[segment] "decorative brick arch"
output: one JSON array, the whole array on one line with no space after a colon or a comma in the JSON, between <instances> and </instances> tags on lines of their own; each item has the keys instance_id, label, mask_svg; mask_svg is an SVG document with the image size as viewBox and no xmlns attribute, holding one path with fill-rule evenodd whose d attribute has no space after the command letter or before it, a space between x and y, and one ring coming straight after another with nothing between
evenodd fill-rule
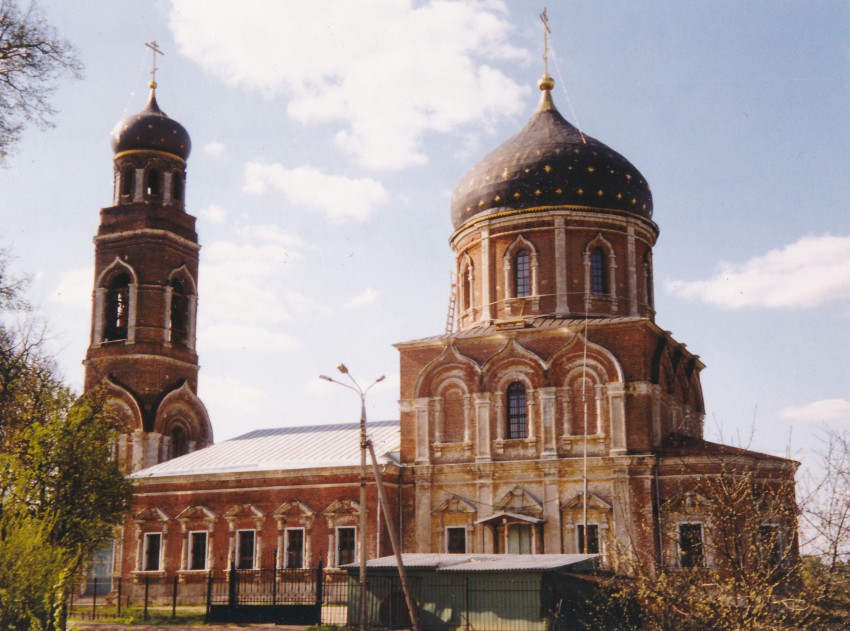
<instances>
[{"instance_id":1,"label":"decorative brick arch","mask_svg":"<svg viewBox=\"0 0 850 631\"><path fill-rule=\"evenodd\" d=\"M458 351L454 344L449 342L440 354L426 365L420 372L413 390L416 399L434 396L441 381L449 376L454 377L461 376L470 392L475 391L481 379L481 367L476 361Z\"/></svg>"},{"instance_id":2,"label":"decorative brick arch","mask_svg":"<svg viewBox=\"0 0 850 631\"><path fill-rule=\"evenodd\" d=\"M176 427L187 432L188 447L190 452L211 444L213 440L211 424L205 406L189 386L188 382L184 381L180 386L167 394L157 408L153 431L157 431L168 437Z\"/></svg>"},{"instance_id":3,"label":"decorative brick arch","mask_svg":"<svg viewBox=\"0 0 850 631\"><path fill-rule=\"evenodd\" d=\"M104 410L108 418L119 423L129 431L143 431L143 418L141 409L135 397L128 389L117 383L112 378L106 377L98 387L88 392L87 396L103 396Z\"/></svg>"}]
</instances>

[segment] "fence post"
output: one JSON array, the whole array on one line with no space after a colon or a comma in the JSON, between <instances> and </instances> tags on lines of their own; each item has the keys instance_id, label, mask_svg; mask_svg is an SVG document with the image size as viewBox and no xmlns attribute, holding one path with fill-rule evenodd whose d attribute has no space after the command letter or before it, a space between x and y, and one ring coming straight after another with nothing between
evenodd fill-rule
<instances>
[{"instance_id":1,"label":"fence post","mask_svg":"<svg viewBox=\"0 0 850 631\"><path fill-rule=\"evenodd\" d=\"M97 578L95 575L93 578L93 587L92 610L92 620L96 619L97 590Z\"/></svg>"},{"instance_id":2,"label":"fence post","mask_svg":"<svg viewBox=\"0 0 850 631\"><path fill-rule=\"evenodd\" d=\"M119 617L121 613L122 586L122 578L124 577L118 576L117 599L117 613Z\"/></svg>"},{"instance_id":3,"label":"fence post","mask_svg":"<svg viewBox=\"0 0 850 631\"><path fill-rule=\"evenodd\" d=\"M319 619L318 622L321 623L321 608L324 601L323 595L324 585L324 576L323 563L320 559L316 572L316 589L315 594L316 600L317 614Z\"/></svg>"},{"instance_id":4,"label":"fence post","mask_svg":"<svg viewBox=\"0 0 850 631\"><path fill-rule=\"evenodd\" d=\"M469 591L469 578L465 576L465 603L466 631L470 631L470 614Z\"/></svg>"},{"instance_id":5,"label":"fence post","mask_svg":"<svg viewBox=\"0 0 850 631\"><path fill-rule=\"evenodd\" d=\"M213 573L211 569L208 573L208 577L206 599L206 610L205 621L209 622L209 618L211 610L212 593L213 585Z\"/></svg>"},{"instance_id":6,"label":"fence post","mask_svg":"<svg viewBox=\"0 0 850 631\"><path fill-rule=\"evenodd\" d=\"M273 578L272 592L273 600L273 606L276 606L278 570L278 551L279 550L275 549L273 555L273 570L272 574Z\"/></svg>"},{"instance_id":7,"label":"fence post","mask_svg":"<svg viewBox=\"0 0 850 631\"><path fill-rule=\"evenodd\" d=\"M145 576L145 589L144 600L143 619L146 620L148 619L148 602L149 596L150 576Z\"/></svg>"},{"instance_id":8,"label":"fence post","mask_svg":"<svg viewBox=\"0 0 850 631\"><path fill-rule=\"evenodd\" d=\"M176 606L178 590L178 575L175 574L173 581L172 604L172 620L176 619Z\"/></svg>"},{"instance_id":9,"label":"fence post","mask_svg":"<svg viewBox=\"0 0 850 631\"><path fill-rule=\"evenodd\" d=\"M235 609L238 603L238 579L235 560L231 565L228 583L228 604L230 611L230 618L232 622L235 613Z\"/></svg>"}]
</instances>

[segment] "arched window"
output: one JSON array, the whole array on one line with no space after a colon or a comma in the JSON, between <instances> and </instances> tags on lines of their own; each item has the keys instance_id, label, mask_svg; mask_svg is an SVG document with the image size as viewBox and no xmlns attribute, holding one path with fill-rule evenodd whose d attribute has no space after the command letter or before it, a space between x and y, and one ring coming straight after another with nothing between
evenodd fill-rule
<instances>
[{"instance_id":1,"label":"arched window","mask_svg":"<svg viewBox=\"0 0 850 631\"><path fill-rule=\"evenodd\" d=\"M152 168L147 171L147 177L146 192L148 196L157 196L161 194L160 189L160 174L158 170Z\"/></svg>"},{"instance_id":2,"label":"arched window","mask_svg":"<svg viewBox=\"0 0 850 631\"><path fill-rule=\"evenodd\" d=\"M606 274L605 251L600 247L596 247L591 252L591 293L595 295L605 295L609 293Z\"/></svg>"},{"instance_id":3,"label":"arched window","mask_svg":"<svg viewBox=\"0 0 850 631\"><path fill-rule=\"evenodd\" d=\"M471 308L472 300L471 302L472 288L472 266L466 266L463 271L463 286L462 307L463 311L467 311Z\"/></svg>"},{"instance_id":4,"label":"arched window","mask_svg":"<svg viewBox=\"0 0 850 631\"><path fill-rule=\"evenodd\" d=\"M175 278L171 284L171 306L170 310L171 326L171 342L177 344L186 345L188 340L189 310L189 303L186 288L186 281L182 278Z\"/></svg>"},{"instance_id":5,"label":"arched window","mask_svg":"<svg viewBox=\"0 0 850 631\"><path fill-rule=\"evenodd\" d=\"M172 192L171 196L174 201L178 202L182 202L183 190L183 175L179 171L175 171L172 175Z\"/></svg>"},{"instance_id":6,"label":"arched window","mask_svg":"<svg viewBox=\"0 0 850 631\"><path fill-rule=\"evenodd\" d=\"M127 339L129 315L129 292L130 278L125 274L120 274L112 280L107 288L104 323L104 341L110 341Z\"/></svg>"},{"instance_id":7,"label":"arched window","mask_svg":"<svg viewBox=\"0 0 850 631\"><path fill-rule=\"evenodd\" d=\"M175 458L184 455L188 453L188 438L187 434L183 428L178 426L173 429L171 433L171 458Z\"/></svg>"},{"instance_id":8,"label":"arched window","mask_svg":"<svg viewBox=\"0 0 850 631\"><path fill-rule=\"evenodd\" d=\"M531 296L530 269L530 255L527 249L523 248L518 250L515 256L515 263L514 267L515 273L515 297L519 298Z\"/></svg>"},{"instance_id":9,"label":"arched window","mask_svg":"<svg viewBox=\"0 0 850 631\"><path fill-rule=\"evenodd\" d=\"M527 419L526 390L524 384L517 382L512 382L507 389L507 438L512 439L523 438L527 437Z\"/></svg>"},{"instance_id":10,"label":"arched window","mask_svg":"<svg viewBox=\"0 0 850 631\"><path fill-rule=\"evenodd\" d=\"M122 196L129 196L133 194L134 174L134 170L131 168L125 168L121 170L120 177L120 192Z\"/></svg>"}]
</instances>

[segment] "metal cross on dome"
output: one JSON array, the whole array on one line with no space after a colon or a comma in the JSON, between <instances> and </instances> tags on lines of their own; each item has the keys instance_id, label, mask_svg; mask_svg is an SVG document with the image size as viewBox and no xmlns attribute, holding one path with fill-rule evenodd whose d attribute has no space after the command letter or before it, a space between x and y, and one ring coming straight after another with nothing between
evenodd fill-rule
<instances>
[{"instance_id":1,"label":"metal cross on dome","mask_svg":"<svg viewBox=\"0 0 850 631\"><path fill-rule=\"evenodd\" d=\"M145 44L145 46L152 50L152 61L151 78L150 87L154 90L157 86L155 76L156 70L158 69L156 65L156 55L159 54L164 56L164 52L159 49L157 42L154 40Z\"/></svg>"},{"instance_id":2,"label":"metal cross on dome","mask_svg":"<svg viewBox=\"0 0 850 631\"><path fill-rule=\"evenodd\" d=\"M544 60L544 71L547 76L548 74L548 36L551 32L548 17L547 10L544 6L544 8L540 15L540 18L543 24L544 30L544 52L543 56Z\"/></svg>"}]
</instances>

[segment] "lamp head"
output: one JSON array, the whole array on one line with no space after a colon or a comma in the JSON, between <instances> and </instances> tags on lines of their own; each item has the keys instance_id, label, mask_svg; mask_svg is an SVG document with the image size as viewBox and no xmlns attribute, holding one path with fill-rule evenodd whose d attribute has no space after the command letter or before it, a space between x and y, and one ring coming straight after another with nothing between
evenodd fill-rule
<instances>
[{"instance_id":1,"label":"lamp head","mask_svg":"<svg viewBox=\"0 0 850 631\"><path fill-rule=\"evenodd\" d=\"M375 382L376 383L378 383L384 380L385 379L385 375L382 375L376 379Z\"/></svg>"},{"instance_id":2,"label":"lamp head","mask_svg":"<svg viewBox=\"0 0 850 631\"><path fill-rule=\"evenodd\" d=\"M348 374L349 371L345 365L345 364L340 363L337 367L340 373L344 374Z\"/></svg>"},{"instance_id":3,"label":"lamp head","mask_svg":"<svg viewBox=\"0 0 850 631\"><path fill-rule=\"evenodd\" d=\"M326 381L333 382L333 379L325 375L319 375L319 378Z\"/></svg>"}]
</instances>

